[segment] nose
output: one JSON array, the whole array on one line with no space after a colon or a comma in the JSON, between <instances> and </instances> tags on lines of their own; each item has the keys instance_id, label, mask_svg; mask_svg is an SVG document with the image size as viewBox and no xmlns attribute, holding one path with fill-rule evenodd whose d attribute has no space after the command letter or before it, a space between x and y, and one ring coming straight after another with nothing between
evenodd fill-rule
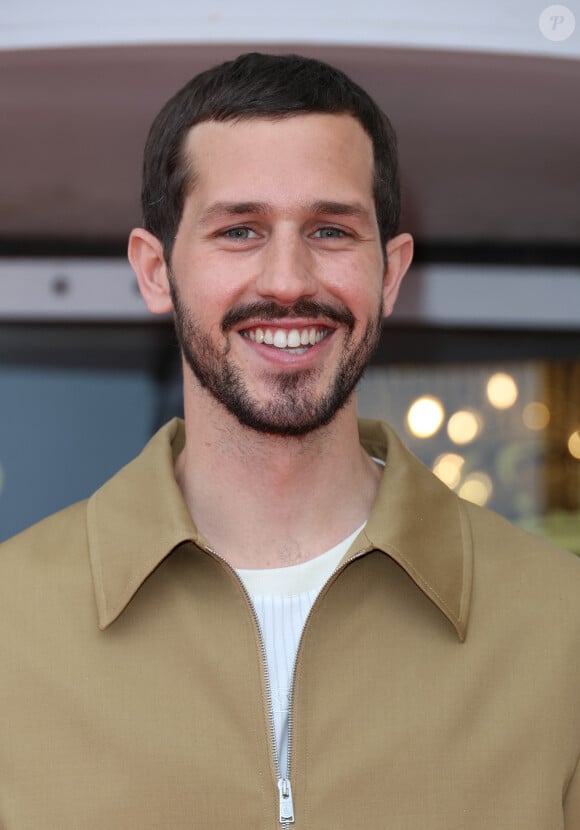
<instances>
[{"instance_id":1,"label":"nose","mask_svg":"<svg viewBox=\"0 0 580 830\"><path fill-rule=\"evenodd\" d=\"M288 230L274 233L263 250L256 287L260 296L285 304L291 304L303 297L312 297L316 292L315 264L306 242L299 234Z\"/></svg>"}]
</instances>

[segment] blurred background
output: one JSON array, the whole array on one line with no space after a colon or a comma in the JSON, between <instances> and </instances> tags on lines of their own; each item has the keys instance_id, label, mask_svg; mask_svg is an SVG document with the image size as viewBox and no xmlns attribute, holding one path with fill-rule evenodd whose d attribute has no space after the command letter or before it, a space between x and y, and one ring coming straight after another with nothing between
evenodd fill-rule
<instances>
[{"instance_id":1,"label":"blurred background","mask_svg":"<svg viewBox=\"0 0 580 830\"><path fill-rule=\"evenodd\" d=\"M127 233L140 222L139 195L142 150L149 124L165 100L195 73L244 51L299 52L335 63L371 92L391 118L399 137L403 187L402 229L416 236L417 256L376 357L359 388L360 415L388 419L422 461L463 497L486 506L580 554L580 3L554 6L525 0L476 2L409 0L404 4L383 0L266 3L261 0L185 2L51 0L3 0L0 17L0 541L67 503L86 497L138 451L160 424L181 411L179 356L170 321L148 316L125 258Z\"/></svg>"}]
</instances>

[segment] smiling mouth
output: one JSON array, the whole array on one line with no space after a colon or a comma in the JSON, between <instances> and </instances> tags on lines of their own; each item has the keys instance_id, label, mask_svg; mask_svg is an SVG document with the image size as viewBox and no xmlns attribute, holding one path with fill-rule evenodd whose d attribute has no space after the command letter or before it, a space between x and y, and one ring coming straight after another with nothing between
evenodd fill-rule
<instances>
[{"instance_id":1,"label":"smiling mouth","mask_svg":"<svg viewBox=\"0 0 580 830\"><path fill-rule=\"evenodd\" d=\"M322 326L313 326L287 329L272 327L255 327L242 330L240 334L251 341L295 354L302 354L321 341L331 333L332 329Z\"/></svg>"}]
</instances>

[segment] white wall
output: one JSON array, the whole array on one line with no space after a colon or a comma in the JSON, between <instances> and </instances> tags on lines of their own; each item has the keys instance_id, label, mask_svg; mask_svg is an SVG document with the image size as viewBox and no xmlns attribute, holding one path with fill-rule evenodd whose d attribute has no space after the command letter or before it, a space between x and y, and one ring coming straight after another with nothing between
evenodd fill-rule
<instances>
[{"instance_id":1,"label":"white wall","mask_svg":"<svg viewBox=\"0 0 580 830\"><path fill-rule=\"evenodd\" d=\"M397 46L538 54L566 57L580 57L580 0L567 0L567 7L575 16L578 25L572 35L563 41L552 41L542 35L538 23L540 13L551 4L545 0L412 0L332 0L277 2L270 0L166 0L162 3L157 0L3 0L0 6L0 49L143 43L304 43Z\"/></svg>"}]
</instances>

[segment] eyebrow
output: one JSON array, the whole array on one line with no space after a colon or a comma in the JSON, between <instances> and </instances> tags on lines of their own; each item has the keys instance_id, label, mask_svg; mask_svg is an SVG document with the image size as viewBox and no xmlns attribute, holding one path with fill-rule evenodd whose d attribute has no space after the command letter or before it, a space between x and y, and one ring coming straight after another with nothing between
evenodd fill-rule
<instances>
[{"instance_id":1,"label":"eyebrow","mask_svg":"<svg viewBox=\"0 0 580 830\"><path fill-rule=\"evenodd\" d=\"M358 203L346 203L334 201L318 201L309 207L313 213L320 214L328 214L346 216L352 216L364 219L369 219L369 212L364 206Z\"/></svg>"},{"instance_id":2,"label":"eyebrow","mask_svg":"<svg viewBox=\"0 0 580 830\"><path fill-rule=\"evenodd\" d=\"M205 226L217 217L233 217L250 214L265 215L271 208L267 203L254 201L242 202L224 202L213 203L204 211L200 218L200 223ZM345 202L321 200L305 206L306 210L317 215L326 215L349 216L369 220L369 212L362 204L355 202Z\"/></svg>"},{"instance_id":3,"label":"eyebrow","mask_svg":"<svg viewBox=\"0 0 580 830\"><path fill-rule=\"evenodd\" d=\"M215 218L224 216L231 217L248 214L265 214L268 209L268 204L261 202L216 202L208 207L203 213L200 218L200 222L203 226L209 223Z\"/></svg>"}]
</instances>

